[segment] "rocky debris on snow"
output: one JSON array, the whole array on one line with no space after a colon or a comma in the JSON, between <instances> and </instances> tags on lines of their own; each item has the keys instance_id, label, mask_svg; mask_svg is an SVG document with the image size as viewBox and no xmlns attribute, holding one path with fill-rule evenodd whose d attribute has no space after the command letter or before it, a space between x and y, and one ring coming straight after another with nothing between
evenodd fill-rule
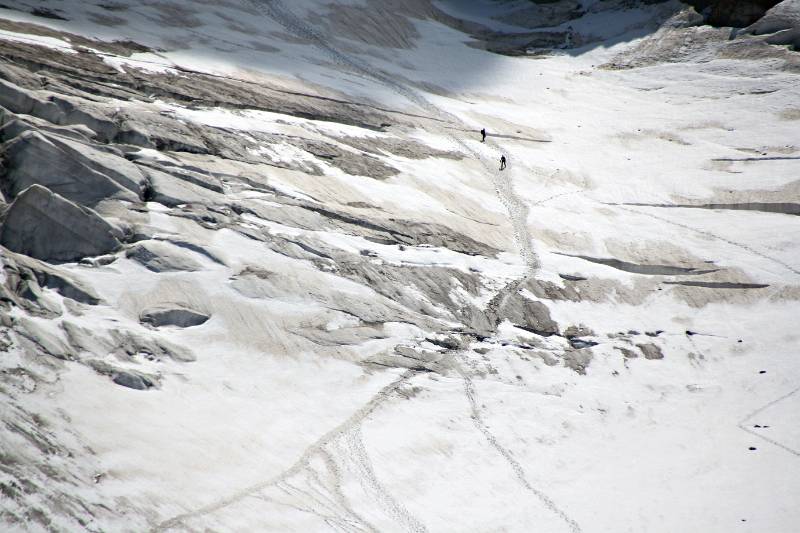
<instances>
[{"instance_id":1,"label":"rocky debris on snow","mask_svg":"<svg viewBox=\"0 0 800 533\"><path fill-rule=\"evenodd\" d=\"M515 326L520 328L542 336L550 336L559 334L559 328L557 323L551 318L549 310L546 305L541 302L531 300L517 293L509 297L499 312L501 318L507 319Z\"/></svg>"},{"instance_id":2,"label":"rocky debris on snow","mask_svg":"<svg viewBox=\"0 0 800 533\"><path fill-rule=\"evenodd\" d=\"M598 343L594 341L586 339L582 339L574 337L568 339L568 341L572 347L572 348L579 349L587 348L598 345Z\"/></svg>"},{"instance_id":3,"label":"rocky debris on snow","mask_svg":"<svg viewBox=\"0 0 800 533\"><path fill-rule=\"evenodd\" d=\"M800 0L784 0L767 11L762 17L746 28L742 29L742 34L765 35L771 35L766 41L774 44L792 45L797 50L800 46L798 39L800 35ZM764 4L768 3L775 4L766 0L762 0Z\"/></svg>"},{"instance_id":4,"label":"rocky debris on snow","mask_svg":"<svg viewBox=\"0 0 800 533\"><path fill-rule=\"evenodd\" d=\"M18 334L18 338L30 351L30 353L42 353L61 360L75 360L75 354L71 347L66 343L56 334L40 322L25 317L21 317L13 321L13 330Z\"/></svg>"},{"instance_id":5,"label":"rocky debris on snow","mask_svg":"<svg viewBox=\"0 0 800 533\"><path fill-rule=\"evenodd\" d=\"M573 370L581 375L586 375L586 369L592 361L593 356L590 350L586 348L582 349L574 349L566 351L563 355L563 364L564 366Z\"/></svg>"},{"instance_id":6,"label":"rocky debris on snow","mask_svg":"<svg viewBox=\"0 0 800 533\"><path fill-rule=\"evenodd\" d=\"M652 343L644 343L642 344L638 344L636 345L640 350L646 359L651 360L663 359L664 356L660 348L656 345Z\"/></svg>"},{"instance_id":7,"label":"rocky debris on snow","mask_svg":"<svg viewBox=\"0 0 800 533\"><path fill-rule=\"evenodd\" d=\"M158 361L166 359L182 362L190 362L196 359L191 350L183 345L179 345L161 338L149 336L128 331L116 330L110 330L111 339L115 348L115 352L118 356L131 358L135 356L143 356L149 360Z\"/></svg>"},{"instance_id":8,"label":"rocky debris on snow","mask_svg":"<svg viewBox=\"0 0 800 533\"><path fill-rule=\"evenodd\" d=\"M438 346L447 350L462 350L465 346L465 341L462 339L452 335L440 335L438 336L434 336L426 337L426 341Z\"/></svg>"},{"instance_id":9,"label":"rocky debris on snow","mask_svg":"<svg viewBox=\"0 0 800 533\"><path fill-rule=\"evenodd\" d=\"M800 72L800 56L795 52L797 45L797 27L778 29L793 23L792 18L797 10L796 0L786 0L776 6L777 16L766 15L762 31L777 29L776 33L759 33L759 23L766 10L777 3L773 0L741 2L730 0L709 1L699 0L704 16L699 14L692 8L673 14L657 31L643 39L634 47L618 54L601 68L613 69L634 68L666 62L719 59L758 59L772 61L775 69L790 72ZM735 30L747 26L744 30Z\"/></svg>"},{"instance_id":10,"label":"rocky debris on snow","mask_svg":"<svg viewBox=\"0 0 800 533\"><path fill-rule=\"evenodd\" d=\"M91 455L86 455L86 447L71 432L56 434L58 419L26 406L24 400L36 391L39 384L48 379L40 367L30 368L15 367L5 369L0 373L3 407L0 411L0 422L3 428L3 459L0 463L0 472L3 478L0 485L3 501L3 529L14 529L16 524L25 529L42 530L54 529L54 523L67 530L87 529L87 503L84 490L76 490L76 487L84 487L97 465ZM93 506L92 516L96 519L111 515L112 501L108 499L109 511L100 506Z\"/></svg>"},{"instance_id":11,"label":"rocky debris on snow","mask_svg":"<svg viewBox=\"0 0 800 533\"><path fill-rule=\"evenodd\" d=\"M407 246L417 246L424 245L443 248L463 254L492 257L499 253L497 249L489 245L441 224L381 216L377 213L371 214L354 213L341 209L308 201L275 197L276 205L255 204L246 202L233 206L234 210L240 213L252 213L260 218L296 228L316 231L323 230L341 231L349 234L361 236L370 241L382 244L397 244Z\"/></svg>"},{"instance_id":12,"label":"rocky debris on snow","mask_svg":"<svg viewBox=\"0 0 800 533\"><path fill-rule=\"evenodd\" d=\"M180 177L176 177L175 173L169 173L147 167L144 171L148 178L143 195L144 200L157 202L169 207L173 207L185 204L207 204L211 205L224 203L224 198L217 193Z\"/></svg>"},{"instance_id":13,"label":"rocky debris on snow","mask_svg":"<svg viewBox=\"0 0 800 533\"><path fill-rule=\"evenodd\" d=\"M566 328L563 333L563 336L569 339L576 337L595 336L595 333L588 327L583 324L576 325L572 325Z\"/></svg>"},{"instance_id":14,"label":"rocky debris on snow","mask_svg":"<svg viewBox=\"0 0 800 533\"><path fill-rule=\"evenodd\" d=\"M0 287L0 309L7 312L13 306L23 309L33 316L49 318L54 318L62 315L62 309L57 301L45 294L35 277L28 271L18 268L13 262L9 262L3 258L3 273L5 277L4 282Z\"/></svg>"},{"instance_id":15,"label":"rocky debris on snow","mask_svg":"<svg viewBox=\"0 0 800 533\"><path fill-rule=\"evenodd\" d=\"M109 376L114 383L124 387L136 390L146 390L154 387L159 383L156 377L135 370L119 368L102 360L94 359L86 363L99 374Z\"/></svg>"},{"instance_id":16,"label":"rocky debris on snow","mask_svg":"<svg viewBox=\"0 0 800 533\"><path fill-rule=\"evenodd\" d=\"M156 327L169 326L175 326L183 328L195 326L205 323L210 317L206 314L191 309L180 307L157 307L144 310L140 313L140 322Z\"/></svg>"},{"instance_id":17,"label":"rocky debris on snow","mask_svg":"<svg viewBox=\"0 0 800 533\"><path fill-rule=\"evenodd\" d=\"M76 261L85 257L107 254L120 248L119 234L117 230L92 210L78 205L39 185L32 185L16 197L6 212L0 231L0 243L10 250L49 262L61 262Z\"/></svg>"},{"instance_id":18,"label":"rocky debris on snow","mask_svg":"<svg viewBox=\"0 0 800 533\"><path fill-rule=\"evenodd\" d=\"M400 266L382 263L377 264L364 260L359 261L343 261L339 263L338 274L371 287L375 291L411 310L427 316L455 320L469 327L483 331L490 328L484 313L474 305L455 296L460 289L473 297L478 294L478 281L477 277L456 269L429 266L425 267L408 265Z\"/></svg>"},{"instance_id":19,"label":"rocky debris on snow","mask_svg":"<svg viewBox=\"0 0 800 533\"><path fill-rule=\"evenodd\" d=\"M713 291L708 288L749 288L743 275L723 280L666 282L681 285L657 294L662 276L711 274L707 263L655 246L637 252L628 241L577 236L583 230L570 228L541 248L555 250L562 235L585 261L558 259L608 276L538 272L525 281L508 279L518 267L505 209L490 196L495 185L503 196L504 183L467 182L488 177L461 152L440 147L454 146L446 131L466 140L465 127L436 116L418 116L315 87L309 79L326 79L313 71L302 84L254 70L236 71L245 81L178 68L147 71L88 50L71 53L5 40L0 75L0 135L6 160L2 184L8 211L0 239L43 223L19 216L28 191L43 184L62 210L106 223L117 242L102 255L81 257L78 265L53 265L16 253L0 254L4 269L0 295L0 314L0 349L47 357L20 357L53 383L101 382L93 391L133 399L125 389L145 391L171 379L164 406L175 390L200 391L209 372L192 372L193 348L206 353L210 318L225 331L212 341L247 345L235 354L245 365L250 351L290 370L301 358L359 362L360 385L401 372L453 388L460 406L467 394L473 413L459 408L496 447L526 485L523 456L503 449L502 420L488 420L495 408L490 384L463 387L435 374L454 376L455 361L466 373L558 398L583 378L543 367L564 366L583 376L592 362L597 336L576 315L596 302L633 306L679 295L689 306L712 301L695 295L725 293L748 299L765 291ZM384 15L399 23L377 32L371 11L350 6L319 25L354 32L355 41L412 49L423 35L416 20L437 20L471 32L480 47L514 55L552 51L574 54L601 38L570 29L570 20L607 15L608 2L592 6L573 1L539 2L505 20L529 29L510 33L490 31L471 21L454 22L429 0L394 2ZM756 50L766 58L779 57L766 32L787 36L781 24L737 33L701 25L701 16L687 12L653 41L637 50L620 65L640 65L679 58L741 57ZM611 335L595 352L606 356L610 345L628 358L664 359L660 348L634 330ZM707 198L702 205L731 205L792 213L791 194L776 188L775 197ZM463 171L465 185L476 190L474 200L445 189L450 183L410 171L411 166L436 170L430 157ZM7 400L6 388L33 389L46 379L0 369L0 400ZM550 139L503 120L507 134L493 132L486 143ZM385 399L429 397L427 386L402 384L394 395L379 391L367 405L371 409ZM357 422L319 447L340 467L333 445L359 439ZM676 8L674 3L629 23L625 12L625 32L636 33ZM692 135L645 131L688 150L699 147ZM12 477L16 498L26 486L18 465L2 462L0 473ZM406 210L404 195L415 187L432 199ZM568 93L584 74L569 75L549 94ZM448 90L419 79L402 83L446 95ZM173 19L189 10L158 5L152 11ZM540 182L546 189L567 185L560 173ZM243 390L235 371L225 379L225 390ZM570 321L562 336L548 306ZM70 36L65 46L107 49ZM455 96L485 103L482 91L464 91ZM93 514L117 507L78 501ZM122 55L149 50L118 42ZM640 10L628 2L611 2L613 9ZM65 32L41 29L49 38L67 39ZM82 227L63 215L64 232ZM496 95L504 108L513 109L514 98ZM360 33L353 20L367 21L373 26ZM589 180L570 177L569 184L589 187ZM103 476L79 470L83 482ZM269 128L248 128L263 116ZM18 28L0 20L0 30L15 32ZM139 509L130 515L165 518ZM521 204L529 201L530 190L520 189ZM350 79L369 90L370 79ZM48 509L60 509L63 499L47 503ZM618 208L602 207L609 220ZM539 384L526 372L541 372ZM278 49L252 44L263 53ZM45 225L44 234L63 241ZM4 497L10 484L0 479ZM509 203L512 221L520 218Z\"/></svg>"},{"instance_id":20,"label":"rocky debris on snow","mask_svg":"<svg viewBox=\"0 0 800 533\"><path fill-rule=\"evenodd\" d=\"M81 124L75 125L56 125L51 123L46 120L29 115L16 115L3 109L0 112L0 121L3 125L0 128L0 139L3 141L9 141L27 132L36 131L61 137L85 143L91 142L96 136L95 132L89 128Z\"/></svg>"},{"instance_id":21,"label":"rocky debris on snow","mask_svg":"<svg viewBox=\"0 0 800 533\"><path fill-rule=\"evenodd\" d=\"M72 350L82 358L90 356L104 357L110 354L123 361L135 361L139 356L147 360L157 362L164 360L172 360L180 362L190 362L195 360L194 354L187 348L173 343L159 337L120 329L113 329L106 331L94 331L81 326L69 320L63 320L60 325Z\"/></svg>"},{"instance_id":22,"label":"rocky debris on snow","mask_svg":"<svg viewBox=\"0 0 800 533\"><path fill-rule=\"evenodd\" d=\"M442 373L446 370L447 365L443 365L443 354L441 353L416 347L403 345L399 345L394 348L394 352L390 354L383 354L372 357L364 361L364 364L369 365L385 366L396 368L405 368L418 371Z\"/></svg>"},{"instance_id":23,"label":"rocky debris on snow","mask_svg":"<svg viewBox=\"0 0 800 533\"><path fill-rule=\"evenodd\" d=\"M118 371L114 373L112 380L114 383L129 388L137 390L146 390L154 386L154 383L149 379L141 375L125 371Z\"/></svg>"},{"instance_id":24,"label":"rocky debris on snow","mask_svg":"<svg viewBox=\"0 0 800 533\"><path fill-rule=\"evenodd\" d=\"M23 308L34 315L52 318L61 315L61 308L55 298L45 293L42 289L47 288L52 289L62 296L84 304L95 305L101 301L92 288L74 277L47 264L27 256L15 254L7 250L0 255L5 280L0 289L0 302L4 301L12 303Z\"/></svg>"},{"instance_id":25,"label":"rocky debris on snow","mask_svg":"<svg viewBox=\"0 0 800 533\"><path fill-rule=\"evenodd\" d=\"M154 97L173 103L233 109L253 109L380 130L394 124L407 122L402 111L385 110L369 102L350 100L329 90L323 91L306 82L303 90L291 90L263 79L256 83L187 70L180 73L161 73L127 69L123 74L92 53L72 54L19 42L7 41L4 45L5 63L31 69L32 73L43 68L67 82L77 94L84 88L100 96L146 101ZM20 106L10 107L0 97L0 104L17 113L32 114L59 124L76 123L81 119L67 107L61 109L58 104L45 105L46 97L29 94L16 99ZM121 126L98 128L87 125L94 130L107 129L103 141L115 140L120 133L119 141L141 145L154 134L161 135L157 130L149 128L140 129L124 122ZM26 90L40 90L40 84L35 76L29 75L22 80ZM176 148L153 139L146 146L162 149ZM87 81L92 79L112 78L114 86Z\"/></svg>"},{"instance_id":26,"label":"rocky debris on snow","mask_svg":"<svg viewBox=\"0 0 800 533\"><path fill-rule=\"evenodd\" d=\"M619 346L614 346L614 349L620 351L624 357L625 358L627 359L638 358L638 354L634 351L628 348Z\"/></svg>"},{"instance_id":27,"label":"rocky debris on snow","mask_svg":"<svg viewBox=\"0 0 800 533\"><path fill-rule=\"evenodd\" d=\"M579 0L562 0L557 2L543 1L534 1L503 14L498 19L509 24L523 28L531 29L556 27L579 18L587 13Z\"/></svg>"},{"instance_id":28,"label":"rocky debris on snow","mask_svg":"<svg viewBox=\"0 0 800 533\"><path fill-rule=\"evenodd\" d=\"M6 170L3 180L6 190L13 197L33 184L39 184L78 204L92 206L105 199L112 198L134 202L138 202L145 177L136 166L111 150L103 151L77 141L38 131L26 131L6 143L3 148L6 160Z\"/></svg>"},{"instance_id":29,"label":"rocky debris on snow","mask_svg":"<svg viewBox=\"0 0 800 533\"><path fill-rule=\"evenodd\" d=\"M152 271L158 273L163 272L196 271L202 268L201 264L179 247L160 241L150 240L137 243L126 250L126 257L138 262L143 266Z\"/></svg>"},{"instance_id":30,"label":"rocky debris on snow","mask_svg":"<svg viewBox=\"0 0 800 533\"><path fill-rule=\"evenodd\" d=\"M377 155L392 155L409 159L419 159L434 158L459 160L463 158L462 154L453 151L439 150L416 141L389 137L334 137L338 142L365 152Z\"/></svg>"},{"instance_id":31,"label":"rocky debris on snow","mask_svg":"<svg viewBox=\"0 0 800 533\"><path fill-rule=\"evenodd\" d=\"M696 11L702 15L705 23L713 26L742 28L759 20L771 8L780 2L780 0L686 0L686 3L694 7Z\"/></svg>"}]
</instances>

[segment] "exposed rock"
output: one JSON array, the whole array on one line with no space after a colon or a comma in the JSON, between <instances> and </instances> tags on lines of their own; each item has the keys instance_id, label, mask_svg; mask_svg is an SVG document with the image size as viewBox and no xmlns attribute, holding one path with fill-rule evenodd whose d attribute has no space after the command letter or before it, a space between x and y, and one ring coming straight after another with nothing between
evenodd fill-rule
<instances>
[{"instance_id":1,"label":"exposed rock","mask_svg":"<svg viewBox=\"0 0 800 533\"><path fill-rule=\"evenodd\" d=\"M3 267L4 281L0 288L0 301L20 307L33 315L48 318L54 318L62 315L62 307L57 297L42 290L43 287L51 288L67 298L92 305L100 302L94 291L75 279L71 276L35 259L5 250L0 255L0 261Z\"/></svg>"},{"instance_id":2,"label":"exposed rock","mask_svg":"<svg viewBox=\"0 0 800 533\"><path fill-rule=\"evenodd\" d=\"M563 335L569 339L575 337L594 336L595 334L592 330L583 324L577 325L579 326L571 325L565 329Z\"/></svg>"},{"instance_id":3,"label":"exposed rock","mask_svg":"<svg viewBox=\"0 0 800 533\"><path fill-rule=\"evenodd\" d=\"M55 318L62 314L61 307L58 303L44 294L35 276L28 270L20 267L9 256L4 254L0 258L3 264L4 283L0 288L0 301L20 307L33 315L48 318Z\"/></svg>"},{"instance_id":4,"label":"exposed rock","mask_svg":"<svg viewBox=\"0 0 800 533\"><path fill-rule=\"evenodd\" d=\"M70 348L56 335L35 321L22 316L15 325L14 330L38 349L31 353L42 352L61 360L70 360L74 359L74 354Z\"/></svg>"},{"instance_id":5,"label":"exposed rock","mask_svg":"<svg viewBox=\"0 0 800 533\"><path fill-rule=\"evenodd\" d=\"M574 338L568 338L569 342L572 348L579 349L587 348L598 345L598 343L594 341L584 339Z\"/></svg>"},{"instance_id":6,"label":"exposed rock","mask_svg":"<svg viewBox=\"0 0 800 533\"><path fill-rule=\"evenodd\" d=\"M195 184L181 179L165 172L153 169L146 169L146 173L149 178L144 193L144 199L148 201L154 201L170 207L186 204L207 204L222 203L222 197L218 194Z\"/></svg>"},{"instance_id":7,"label":"exposed rock","mask_svg":"<svg viewBox=\"0 0 800 533\"><path fill-rule=\"evenodd\" d=\"M113 380L116 384L129 388L137 390L146 390L154 385L150 380L140 375L124 371L119 371L114 375Z\"/></svg>"},{"instance_id":8,"label":"exposed rock","mask_svg":"<svg viewBox=\"0 0 800 533\"><path fill-rule=\"evenodd\" d=\"M614 346L614 349L620 351L625 358L628 359L634 358L638 358L638 354L632 350L631 350L627 348L618 346Z\"/></svg>"},{"instance_id":9,"label":"exposed rock","mask_svg":"<svg viewBox=\"0 0 800 533\"><path fill-rule=\"evenodd\" d=\"M44 120L31 116L26 115L22 116L17 116L7 113L8 117L3 117L8 119L0 129L0 139L7 141L12 139L26 132L38 130L44 132L86 143L90 142L97 135L91 129L83 125L58 126Z\"/></svg>"},{"instance_id":10,"label":"exposed rock","mask_svg":"<svg viewBox=\"0 0 800 533\"><path fill-rule=\"evenodd\" d=\"M155 377L134 370L118 368L102 360L94 359L88 361L88 365L100 374L111 377L112 381L119 385L136 390L146 390L156 386L157 382Z\"/></svg>"},{"instance_id":11,"label":"exposed rock","mask_svg":"<svg viewBox=\"0 0 800 533\"><path fill-rule=\"evenodd\" d=\"M136 244L126 251L126 257L135 260L150 270L156 272L185 271L195 271L201 269L201 265L184 251L177 247L163 242L155 241L144 241Z\"/></svg>"},{"instance_id":12,"label":"exposed rock","mask_svg":"<svg viewBox=\"0 0 800 533\"><path fill-rule=\"evenodd\" d=\"M63 296L84 304L92 305L96 305L101 302L100 298L91 287L69 274L42 262L26 256L15 256L15 260L18 266L29 270L34 274L40 285L54 290L58 292Z\"/></svg>"},{"instance_id":13,"label":"exposed rock","mask_svg":"<svg viewBox=\"0 0 800 533\"><path fill-rule=\"evenodd\" d=\"M40 97L34 93L6 80L0 79L0 105L14 113L32 115L58 124L61 113L56 105Z\"/></svg>"},{"instance_id":14,"label":"exposed rock","mask_svg":"<svg viewBox=\"0 0 800 533\"><path fill-rule=\"evenodd\" d=\"M433 157L459 160L463 158L463 155L457 152L438 150L422 143L411 140L405 139L378 137L339 137L335 140L352 147L370 153L378 155L393 155L410 159L423 159Z\"/></svg>"},{"instance_id":15,"label":"exposed rock","mask_svg":"<svg viewBox=\"0 0 800 533\"><path fill-rule=\"evenodd\" d=\"M145 166L160 171L189 184L218 193L224 193L224 189L221 181L218 177L205 173L192 170L174 165L146 163L140 163L140 167ZM149 172L144 168L141 169L146 173Z\"/></svg>"},{"instance_id":16,"label":"exposed rock","mask_svg":"<svg viewBox=\"0 0 800 533\"><path fill-rule=\"evenodd\" d=\"M77 205L39 185L32 185L17 197L6 212L0 235L0 243L13 251L47 261L75 261L85 257L105 254L117 250L121 245L111 225L90 209Z\"/></svg>"},{"instance_id":17,"label":"exposed rock","mask_svg":"<svg viewBox=\"0 0 800 533\"><path fill-rule=\"evenodd\" d=\"M574 350L570 350L564 353L563 358L563 362L564 366L573 370L579 374L585 375L585 372L593 357L592 352L588 349L576 349Z\"/></svg>"},{"instance_id":18,"label":"exposed rock","mask_svg":"<svg viewBox=\"0 0 800 533\"><path fill-rule=\"evenodd\" d=\"M660 348L656 345L652 343L646 343L644 344L638 344L636 345L641 351L645 357L645 358L650 360L657 359L663 359L664 356Z\"/></svg>"},{"instance_id":19,"label":"exposed rock","mask_svg":"<svg viewBox=\"0 0 800 533\"><path fill-rule=\"evenodd\" d=\"M507 319L515 326L543 336L559 335L559 329L558 325L551 317L548 308L543 303L530 300L519 294L515 294L509 297L505 304L500 311L501 317Z\"/></svg>"},{"instance_id":20,"label":"exposed rock","mask_svg":"<svg viewBox=\"0 0 800 533\"><path fill-rule=\"evenodd\" d=\"M780 2L780 0L685 0L685 2L692 6L705 17L707 23L713 26L736 27L744 27L752 24L761 18L771 8Z\"/></svg>"},{"instance_id":21,"label":"exposed rock","mask_svg":"<svg viewBox=\"0 0 800 533\"><path fill-rule=\"evenodd\" d=\"M7 166L4 182L5 189L13 197L35 183L49 188L54 192L78 204L93 206L103 199L113 198L135 202L139 199L144 176L136 166L118 155L95 149L84 143L35 131L26 131L7 143L5 147Z\"/></svg>"},{"instance_id":22,"label":"exposed rock","mask_svg":"<svg viewBox=\"0 0 800 533\"><path fill-rule=\"evenodd\" d=\"M203 313L190 309L177 307L171 308L159 308L147 309L140 314L140 321L155 327L170 326L176 326L184 328L202 324L208 320L209 316Z\"/></svg>"},{"instance_id":23,"label":"exposed rock","mask_svg":"<svg viewBox=\"0 0 800 533\"><path fill-rule=\"evenodd\" d=\"M446 349L451 350L459 350L464 348L465 342L457 337L451 336L442 336L441 338L437 337L427 337L426 341L439 346Z\"/></svg>"},{"instance_id":24,"label":"exposed rock","mask_svg":"<svg viewBox=\"0 0 800 533\"><path fill-rule=\"evenodd\" d=\"M756 35L770 34L786 30L796 29L800 28L800 0L784 0L780 2L770 2L764 1L763 4L772 4L774 5L764 16L754 23L743 30L741 33L750 33Z\"/></svg>"},{"instance_id":25,"label":"exposed rock","mask_svg":"<svg viewBox=\"0 0 800 533\"><path fill-rule=\"evenodd\" d=\"M394 354L382 354L371 358L365 361L366 364L385 366L396 368L404 368L421 371L436 372L442 372L444 369L442 365L443 354L436 352L416 348L409 346L399 345L395 347Z\"/></svg>"},{"instance_id":26,"label":"exposed rock","mask_svg":"<svg viewBox=\"0 0 800 533\"><path fill-rule=\"evenodd\" d=\"M800 51L800 0L784 0L771 9L759 20L741 32L756 35L768 35L766 42L777 45L790 45L796 51Z\"/></svg>"},{"instance_id":27,"label":"exposed rock","mask_svg":"<svg viewBox=\"0 0 800 533\"><path fill-rule=\"evenodd\" d=\"M64 333L69 344L77 354L89 354L98 357L104 357L110 353L116 348L113 341L98 331L94 331L80 326L66 319L61 321L60 326Z\"/></svg>"},{"instance_id":28,"label":"exposed rock","mask_svg":"<svg viewBox=\"0 0 800 533\"><path fill-rule=\"evenodd\" d=\"M190 362L195 360L194 354L188 349L165 340L155 337L149 337L128 331L115 330L111 330L110 334L115 348L115 355L122 357L131 357L143 355L148 359L157 361L163 359L170 359L182 362Z\"/></svg>"}]
</instances>

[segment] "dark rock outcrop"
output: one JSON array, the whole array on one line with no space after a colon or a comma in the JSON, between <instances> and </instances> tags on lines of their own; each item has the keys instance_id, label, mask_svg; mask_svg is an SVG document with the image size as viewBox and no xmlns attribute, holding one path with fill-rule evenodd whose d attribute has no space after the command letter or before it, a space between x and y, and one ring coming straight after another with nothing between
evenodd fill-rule
<instances>
[{"instance_id":1,"label":"dark rock outcrop","mask_svg":"<svg viewBox=\"0 0 800 533\"><path fill-rule=\"evenodd\" d=\"M540 302L530 300L518 294L516 294L508 300L501 311L501 316L507 319L515 326L540 335L544 336L559 335L559 326L551 317L547 306Z\"/></svg>"},{"instance_id":2,"label":"dark rock outcrop","mask_svg":"<svg viewBox=\"0 0 800 533\"><path fill-rule=\"evenodd\" d=\"M705 22L710 25L720 27L735 27L740 28L748 26L759 20L769 9L778 4L781 0L684 0L687 4L692 5L697 11L705 17Z\"/></svg>"},{"instance_id":3,"label":"dark rock outcrop","mask_svg":"<svg viewBox=\"0 0 800 533\"><path fill-rule=\"evenodd\" d=\"M181 307L163 307L157 308L147 309L140 314L140 321L151 325L155 327L170 326L176 326L184 328L203 324L209 319L209 315L194 310Z\"/></svg>"},{"instance_id":4,"label":"dark rock outcrop","mask_svg":"<svg viewBox=\"0 0 800 533\"><path fill-rule=\"evenodd\" d=\"M645 358L650 360L657 359L663 359L664 356L660 348L656 345L652 343L647 343L645 344L637 344L637 346L641 351L645 357Z\"/></svg>"},{"instance_id":5,"label":"dark rock outcrop","mask_svg":"<svg viewBox=\"0 0 800 533\"><path fill-rule=\"evenodd\" d=\"M59 136L33 131L25 131L7 143L4 149L7 167L3 185L6 192L13 197L34 184L41 185L72 201L84 205L93 206L103 199L114 198L133 202L138 201L145 175L133 164L120 156L96 149L89 145Z\"/></svg>"},{"instance_id":6,"label":"dark rock outcrop","mask_svg":"<svg viewBox=\"0 0 800 533\"><path fill-rule=\"evenodd\" d=\"M144 241L136 244L126 251L126 257L135 260L151 271L156 272L187 271L193 271L200 270L201 265L190 256L190 252L187 252L178 247L164 242L154 241Z\"/></svg>"},{"instance_id":7,"label":"dark rock outcrop","mask_svg":"<svg viewBox=\"0 0 800 533\"><path fill-rule=\"evenodd\" d=\"M90 209L78 205L39 185L32 185L18 196L7 210L0 233L0 243L13 251L39 259L52 262L63 262L76 261L84 257L106 254L120 249L121 244L117 237L115 228Z\"/></svg>"}]
</instances>

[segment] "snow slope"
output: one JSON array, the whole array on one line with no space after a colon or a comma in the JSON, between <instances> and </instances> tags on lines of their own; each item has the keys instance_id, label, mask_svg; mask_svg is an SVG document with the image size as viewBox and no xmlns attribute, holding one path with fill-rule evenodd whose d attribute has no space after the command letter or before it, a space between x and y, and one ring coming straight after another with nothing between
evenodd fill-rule
<instances>
[{"instance_id":1,"label":"snow slope","mask_svg":"<svg viewBox=\"0 0 800 533\"><path fill-rule=\"evenodd\" d=\"M10 214L24 177L95 211L119 230L120 249L78 262L37 261L3 247L2 369L0 517L11 531L301 531L792 532L800 522L800 420L797 316L800 309L800 162L797 52L750 33L705 26L681 3L560 2L547 12L526 2L446 2L373 0L96 2L19 0L0 8L5 203ZM115 194L90 205L85 189L64 187L59 175L45 183L48 168L68 168L64 148L28 177L13 161L33 144L31 130L57 146L75 142L69 161L109 176L139 176L138 196ZM204 321L184 324L187 309Z\"/></svg>"}]
</instances>

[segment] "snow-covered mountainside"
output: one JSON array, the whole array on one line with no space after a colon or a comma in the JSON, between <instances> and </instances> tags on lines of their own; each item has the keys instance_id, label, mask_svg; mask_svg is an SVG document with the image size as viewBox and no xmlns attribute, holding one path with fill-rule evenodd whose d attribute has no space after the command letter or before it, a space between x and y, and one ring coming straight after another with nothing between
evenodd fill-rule
<instances>
[{"instance_id":1,"label":"snow-covered mountainside","mask_svg":"<svg viewBox=\"0 0 800 533\"><path fill-rule=\"evenodd\" d=\"M529 0L3 0L0 9L0 139L2 143L0 251L0 528L4 531L155 531L703 532L791 533L800 529L800 19L800 2L729 1Z\"/></svg>"}]
</instances>

